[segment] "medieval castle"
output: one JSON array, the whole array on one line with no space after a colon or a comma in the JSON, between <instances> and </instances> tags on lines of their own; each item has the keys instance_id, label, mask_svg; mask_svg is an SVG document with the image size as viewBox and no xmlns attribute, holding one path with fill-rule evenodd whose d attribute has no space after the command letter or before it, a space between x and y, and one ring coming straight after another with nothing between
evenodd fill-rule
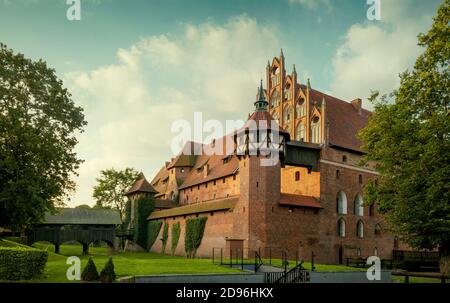
<instances>
[{"instance_id":1,"label":"medieval castle","mask_svg":"<svg viewBox=\"0 0 450 303\"><path fill-rule=\"evenodd\" d=\"M181 153L163 166L149 183L143 175L133 185L128 194L132 201L143 195L154 195L156 199L156 210L149 215L148 220L163 220L170 225L179 222L182 232L187 219L194 217L207 217L204 235L197 253L198 257L210 257L214 248L222 248L226 251L239 250L247 254L257 249L266 258L268 252L284 250L304 260L309 260L313 252L318 263L343 263L346 257L365 257L375 255L388 259L399 244L395 237L387 231L383 217L378 214L376 205L369 206L364 203L363 190L368 181L378 177L373 164L360 167L359 162L364 154L357 136L358 131L365 126L371 113L363 108L361 99L346 102L325 94L312 88L309 81L305 84L298 83L297 74L294 66L291 74L287 74L283 52L267 64L267 85L265 90L261 87L255 103L256 109L247 122L254 121L267 121L267 127L257 129L258 135L272 132L272 119L278 122L280 137L278 144L281 160L275 165L263 166L260 161L263 156L258 151L254 154L249 153L248 130L241 130L210 143L216 145L218 140L233 142L235 153L228 155L194 155L189 151L203 144L189 142ZM185 255L183 232L174 254ZM161 252L161 241L157 240L151 247L152 251Z\"/></svg>"}]
</instances>

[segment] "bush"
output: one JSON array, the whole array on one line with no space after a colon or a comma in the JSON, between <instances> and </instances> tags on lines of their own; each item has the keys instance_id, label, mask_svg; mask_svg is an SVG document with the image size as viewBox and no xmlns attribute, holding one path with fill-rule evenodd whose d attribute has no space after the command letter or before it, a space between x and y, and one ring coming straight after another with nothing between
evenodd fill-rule
<instances>
[{"instance_id":1,"label":"bush","mask_svg":"<svg viewBox=\"0 0 450 303\"><path fill-rule=\"evenodd\" d=\"M48 252L37 249L18 247L0 247L0 280L27 280L38 277L43 273L48 257Z\"/></svg>"},{"instance_id":2,"label":"bush","mask_svg":"<svg viewBox=\"0 0 450 303\"><path fill-rule=\"evenodd\" d=\"M148 223L147 242L147 249L150 250L157 238L160 231L162 225L162 221L160 220L156 220L158 221L149 221Z\"/></svg>"},{"instance_id":3,"label":"bush","mask_svg":"<svg viewBox=\"0 0 450 303\"><path fill-rule=\"evenodd\" d=\"M185 243L185 249L188 258L194 258L197 250L201 243L203 237L205 225L206 225L207 217L203 217L199 218L195 218L186 220Z\"/></svg>"},{"instance_id":4,"label":"bush","mask_svg":"<svg viewBox=\"0 0 450 303\"><path fill-rule=\"evenodd\" d=\"M116 275L114 269L114 265L112 259L112 257L110 257L108 261L105 265L100 274L100 281L104 282L105 283L110 283L114 281L116 279Z\"/></svg>"},{"instance_id":5,"label":"bush","mask_svg":"<svg viewBox=\"0 0 450 303\"><path fill-rule=\"evenodd\" d=\"M168 233L169 225L170 224L166 223L165 222L162 236L162 254L165 254L165 251L168 238Z\"/></svg>"},{"instance_id":6,"label":"bush","mask_svg":"<svg viewBox=\"0 0 450 303\"><path fill-rule=\"evenodd\" d=\"M99 279L99 275L96 267L93 261L92 257L90 257L86 266L83 271L81 275L81 280L86 281L94 281Z\"/></svg>"},{"instance_id":7,"label":"bush","mask_svg":"<svg viewBox=\"0 0 450 303\"><path fill-rule=\"evenodd\" d=\"M180 224L179 222L172 225L172 230L171 247L171 255L173 256L177 247L180 235Z\"/></svg>"}]
</instances>

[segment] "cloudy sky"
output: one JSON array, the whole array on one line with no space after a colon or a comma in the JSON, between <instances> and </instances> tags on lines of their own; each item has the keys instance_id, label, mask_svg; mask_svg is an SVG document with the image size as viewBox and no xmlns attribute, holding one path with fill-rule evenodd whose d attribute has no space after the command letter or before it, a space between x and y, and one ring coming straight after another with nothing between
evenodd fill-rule
<instances>
[{"instance_id":1,"label":"cloudy sky","mask_svg":"<svg viewBox=\"0 0 450 303\"><path fill-rule=\"evenodd\" d=\"M366 16L368 7L365 0L231 0L226 1L204 0L169 0L161 1L139 0L81 0L81 21L67 21L67 0L0 0L0 40L11 48L34 59L42 58L55 69L71 92L76 103L84 108L88 125L83 134L79 136L78 155L85 160L79 171L77 192L73 195L69 205L88 204L93 205L92 188L101 169L131 167L144 172L150 180L164 162L171 158L172 122L181 119L192 121L194 112L202 112L204 120L245 119L251 111L259 79L264 78L267 61L280 54L280 48L284 49L288 72L295 63L301 83L310 77L312 87L348 101L358 97L366 99L372 89L387 93L398 85L398 74L411 67L421 50L417 45L417 35L429 28L440 0L381 0L381 21L369 21ZM370 104L364 101L364 106L370 109Z\"/></svg>"}]
</instances>

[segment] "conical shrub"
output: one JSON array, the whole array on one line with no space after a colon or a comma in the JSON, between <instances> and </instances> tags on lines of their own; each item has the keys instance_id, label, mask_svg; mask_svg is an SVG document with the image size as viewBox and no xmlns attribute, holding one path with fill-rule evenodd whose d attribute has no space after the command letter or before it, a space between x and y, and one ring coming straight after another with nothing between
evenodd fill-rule
<instances>
[{"instance_id":1,"label":"conical shrub","mask_svg":"<svg viewBox=\"0 0 450 303\"><path fill-rule=\"evenodd\" d=\"M100 274L100 281L104 282L105 283L110 283L114 281L116 279L116 275L114 269L114 265L112 259L112 257L110 257L108 261L105 265Z\"/></svg>"},{"instance_id":2,"label":"conical shrub","mask_svg":"<svg viewBox=\"0 0 450 303\"><path fill-rule=\"evenodd\" d=\"M92 259L92 257L90 257L86 266L83 271L81 275L81 280L86 281L94 281L99 279L99 275L96 267Z\"/></svg>"}]
</instances>

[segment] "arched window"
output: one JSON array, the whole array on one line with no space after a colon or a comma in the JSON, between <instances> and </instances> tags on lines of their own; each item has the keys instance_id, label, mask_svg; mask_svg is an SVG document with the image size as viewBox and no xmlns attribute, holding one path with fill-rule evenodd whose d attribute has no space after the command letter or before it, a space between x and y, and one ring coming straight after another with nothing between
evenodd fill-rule
<instances>
[{"instance_id":1,"label":"arched window","mask_svg":"<svg viewBox=\"0 0 450 303\"><path fill-rule=\"evenodd\" d=\"M337 212L340 214L347 214L347 199L345 194L343 191L339 191L337 197Z\"/></svg>"},{"instance_id":2,"label":"arched window","mask_svg":"<svg viewBox=\"0 0 450 303\"><path fill-rule=\"evenodd\" d=\"M305 125L303 123L299 123L297 127L296 134L296 140L299 141L304 141L305 139Z\"/></svg>"},{"instance_id":3,"label":"arched window","mask_svg":"<svg viewBox=\"0 0 450 303\"><path fill-rule=\"evenodd\" d=\"M276 111L274 112L273 112L272 116L273 120L276 120L279 125L279 116L277 111Z\"/></svg>"},{"instance_id":4,"label":"arched window","mask_svg":"<svg viewBox=\"0 0 450 303\"><path fill-rule=\"evenodd\" d=\"M381 225L377 223L375 226L375 228L374 232L375 236L381 236L382 230Z\"/></svg>"},{"instance_id":5,"label":"arched window","mask_svg":"<svg viewBox=\"0 0 450 303\"><path fill-rule=\"evenodd\" d=\"M362 253L361 254L361 249L359 248L357 248L357 256L360 257L361 257Z\"/></svg>"},{"instance_id":6,"label":"arched window","mask_svg":"<svg viewBox=\"0 0 450 303\"><path fill-rule=\"evenodd\" d=\"M273 67L272 72L272 78L271 76L272 85L275 86L279 84L280 82L280 70L277 66Z\"/></svg>"},{"instance_id":7,"label":"arched window","mask_svg":"<svg viewBox=\"0 0 450 303\"><path fill-rule=\"evenodd\" d=\"M318 117L314 117L312 121L311 128L311 142L313 143L317 143L317 144L321 143L321 133L320 122L320 118Z\"/></svg>"},{"instance_id":8,"label":"arched window","mask_svg":"<svg viewBox=\"0 0 450 303\"><path fill-rule=\"evenodd\" d=\"M358 193L355 198L354 203L354 214L357 216L363 216L364 214L363 200L362 196Z\"/></svg>"},{"instance_id":9,"label":"arched window","mask_svg":"<svg viewBox=\"0 0 450 303\"><path fill-rule=\"evenodd\" d=\"M274 107L278 106L279 102L279 94L277 90L275 90L272 94L270 101L271 99L271 106Z\"/></svg>"},{"instance_id":10,"label":"arched window","mask_svg":"<svg viewBox=\"0 0 450 303\"><path fill-rule=\"evenodd\" d=\"M288 83L285 88L284 91L284 99L287 100L291 100L292 96L292 94L291 85Z\"/></svg>"},{"instance_id":11,"label":"arched window","mask_svg":"<svg viewBox=\"0 0 450 303\"><path fill-rule=\"evenodd\" d=\"M338 220L338 225L337 227L338 231L338 235L341 237L345 237L345 222L342 218Z\"/></svg>"},{"instance_id":12,"label":"arched window","mask_svg":"<svg viewBox=\"0 0 450 303\"><path fill-rule=\"evenodd\" d=\"M379 254L378 249L376 246L373 251L373 255L376 256L380 255Z\"/></svg>"},{"instance_id":13,"label":"arched window","mask_svg":"<svg viewBox=\"0 0 450 303\"><path fill-rule=\"evenodd\" d=\"M297 101L296 107L297 115L298 117L302 117L306 115L306 111L305 100L303 99L301 99Z\"/></svg>"},{"instance_id":14,"label":"arched window","mask_svg":"<svg viewBox=\"0 0 450 303\"><path fill-rule=\"evenodd\" d=\"M364 234L364 225L362 221L358 221L357 226L357 237L359 238L363 238Z\"/></svg>"},{"instance_id":15,"label":"arched window","mask_svg":"<svg viewBox=\"0 0 450 303\"><path fill-rule=\"evenodd\" d=\"M293 117L292 116L292 110L290 105L287 105L284 110L283 114L284 122L287 123L291 121Z\"/></svg>"}]
</instances>

